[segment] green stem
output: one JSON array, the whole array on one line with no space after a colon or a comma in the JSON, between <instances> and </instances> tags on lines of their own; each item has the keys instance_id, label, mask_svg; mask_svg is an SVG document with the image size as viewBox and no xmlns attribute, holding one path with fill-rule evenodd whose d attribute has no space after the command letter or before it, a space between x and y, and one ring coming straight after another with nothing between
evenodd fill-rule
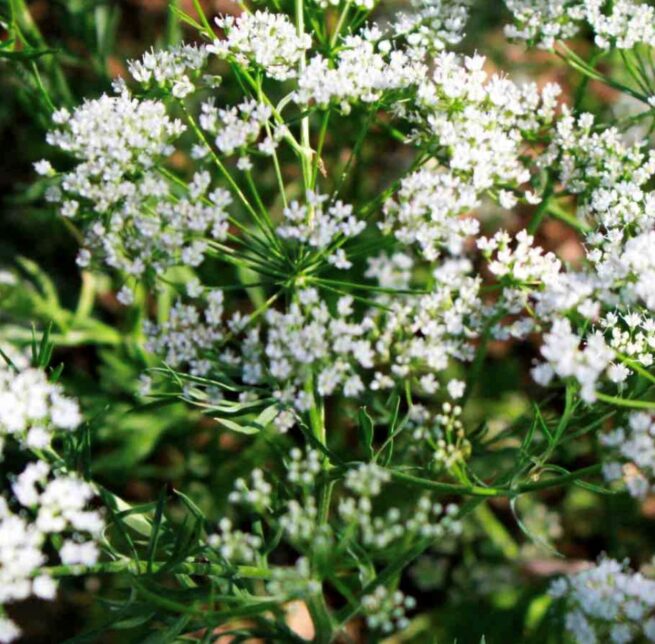
<instances>
[{"instance_id":1,"label":"green stem","mask_svg":"<svg viewBox=\"0 0 655 644\"><path fill-rule=\"evenodd\" d=\"M596 398L601 401L614 405L622 407L638 409L655 409L655 402L637 400L625 399L601 393L602 392L596 392Z\"/></svg>"},{"instance_id":2,"label":"green stem","mask_svg":"<svg viewBox=\"0 0 655 644\"><path fill-rule=\"evenodd\" d=\"M307 606L314 625L314 629L315 633L313 641L318 644L328 644L332 641L333 633L333 621L325 600L324 593L318 592L307 601Z\"/></svg>"},{"instance_id":3,"label":"green stem","mask_svg":"<svg viewBox=\"0 0 655 644\"><path fill-rule=\"evenodd\" d=\"M305 191L313 188L311 183L312 177L312 173L311 156L312 152L310 144L309 117L305 115L301 120L301 148L300 155ZM295 0L295 8L296 30L299 37L304 36L304 0ZM299 75L303 74L306 64L306 56L304 50L299 60L298 69Z\"/></svg>"},{"instance_id":4,"label":"green stem","mask_svg":"<svg viewBox=\"0 0 655 644\"><path fill-rule=\"evenodd\" d=\"M522 493L530 492L559 487L568 483L576 481L586 476L600 473L602 469L602 464L596 464L576 470L567 474L556 477L530 483L520 485L517 489Z\"/></svg>"},{"instance_id":5,"label":"green stem","mask_svg":"<svg viewBox=\"0 0 655 644\"><path fill-rule=\"evenodd\" d=\"M602 464L596 464L564 475L530 483L526 483L511 487L487 487L472 485L462 485L439 482L421 478L395 470L387 470L393 480L407 485L445 494L455 494L478 497L513 497L521 494L538 490L559 487L569 482L579 479L588 475L600 472Z\"/></svg>"},{"instance_id":6,"label":"green stem","mask_svg":"<svg viewBox=\"0 0 655 644\"><path fill-rule=\"evenodd\" d=\"M151 562L150 573L155 574L163 569L176 574L184 574L206 576L237 577L247 579L270 579L272 575L271 570L249 566L239 566L232 569L217 564L184 562L176 565L169 570L167 562ZM143 575L148 574L148 562L128 559L98 563L90 566L76 565L62 565L39 568L37 574L45 574L55 578L73 576L79 576L93 574L109 574L130 573L136 575Z\"/></svg>"},{"instance_id":7,"label":"green stem","mask_svg":"<svg viewBox=\"0 0 655 644\"><path fill-rule=\"evenodd\" d=\"M334 48L334 47L343 27L344 24L352 3L352 0L347 0L345 5L340 15L336 26L333 34L330 40L330 48Z\"/></svg>"}]
</instances>

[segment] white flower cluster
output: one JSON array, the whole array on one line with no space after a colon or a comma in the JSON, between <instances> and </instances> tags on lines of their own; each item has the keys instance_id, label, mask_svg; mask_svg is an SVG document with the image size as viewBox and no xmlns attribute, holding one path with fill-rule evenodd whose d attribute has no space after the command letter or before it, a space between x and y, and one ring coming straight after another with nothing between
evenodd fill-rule
<instances>
[{"instance_id":1,"label":"white flower cluster","mask_svg":"<svg viewBox=\"0 0 655 644\"><path fill-rule=\"evenodd\" d=\"M551 596L562 599L566 605L566 629L579 644L599 644L607 642L614 644L625 644L644 641L655 642L655 581L645 578L641 573L633 573L628 569L627 562L622 563L603 557L598 564L587 570L556 580L550 587Z\"/></svg>"},{"instance_id":2,"label":"white flower cluster","mask_svg":"<svg viewBox=\"0 0 655 644\"><path fill-rule=\"evenodd\" d=\"M212 363L224 365L247 386L269 385L282 408L274 423L282 433L297 423L297 415L308 411L315 402L308 386L311 382L321 397L341 394L348 398L358 398L368 385L374 391L392 388L398 378L416 381L423 391L431 395L443 388L449 399L462 398L465 385L455 377L439 382L437 376L447 370L451 359L470 362L475 354L475 342L493 309L484 306L479 296L480 278L466 275L473 269L468 260L450 260L434 272L436 284L432 292L422 295L379 296L380 304L361 315L355 314L352 296L339 297L333 313L315 288L303 288L285 309L268 309L263 320L235 343L228 342L243 330L245 319L236 313L228 322L222 321L222 291L211 291L206 302L200 300L195 304L175 303L167 321L161 324L146 322L147 349L159 355L171 368L188 368L193 375L210 375ZM395 257L405 271L412 264L409 258Z\"/></svg>"},{"instance_id":3,"label":"white flower cluster","mask_svg":"<svg viewBox=\"0 0 655 644\"><path fill-rule=\"evenodd\" d=\"M474 341L479 335L489 312L480 299L480 278L466 275L473 269L471 263L464 259L447 261L434 271L435 285L430 294L415 296L395 296L390 303L390 310L378 312L375 327L378 331L375 347L380 365L389 364L391 373L376 372L373 388L390 388L397 378L419 377L422 390L433 394L440 386L434 377L447 369L450 357L467 363L474 358Z\"/></svg>"},{"instance_id":4,"label":"white flower cluster","mask_svg":"<svg viewBox=\"0 0 655 644\"><path fill-rule=\"evenodd\" d=\"M49 381L44 370L29 367L24 357L16 352L11 352L12 361L18 372L0 359L0 454L2 450L2 443L6 437L12 437L26 448L41 449L49 446L53 437L57 431L70 431L76 429L82 422L79 406L76 400L65 395L61 385Z\"/></svg>"},{"instance_id":5,"label":"white flower cluster","mask_svg":"<svg viewBox=\"0 0 655 644\"><path fill-rule=\"evenodd\" d=\"M490 76L484 71L485 57L477 55L463 58L449 51L435 57L433 73L423 78L418 88L419 113L411 115L421 129L421 135L435 140L446 149L451 148L449 155L452 170L470 177L476 190L488 189L496 183L521 184L529 179L529 173L519 158L520 145L523 141L522 134L535 133L553 120L560 90L558 84L548 84L540 91L535 84L517 85L507 78L497 74Z\"/></svg>"},{"instance_id":6,"label":"white flower cluster","mask_svg":"<svg viewBox=\"0 0 655 644\"><path fill-rule=\"evenodd\" d=\"M462 217L480 204L478 194L469 182L449 172L442 170L421 169L403 179L396 197L385 202L384 211L384 220L379 226L387 233L393 230L397 239L408 245L416 243L427 260L434 261L439 257L441 249L445 248L451 255L457 255L462 252L466 238L478 233L480 222L472 217Z\"/></svg>"},{"instance_id":7,"label":"white flower cluster","mask_svg":"<svg viewBox=\"0 0 655 644\"><path fill-rule=\"evenodd\" d=\"M635 361L643 367L651 367L655 359L654 353L655 349L655 319L650 315L641 315L635 312L619 316L616 312L609 312L599 322L599 326L605 330L608 344L616 353ZM621 382L633 372L624 363L618 363L616 367L616 377L611 379L615 382ZM624 377L619 377L621 373Z\"/></svg>"},{"instance_id":8,"label":"white flower cluster","mask_svg":"<svg viewBox=\"0 0 655 644\"><path fill-rule=\"evenodd\" d=\"M202 128L215 137L216 147L225 155L231 155L238 149L241 155L246 153L248 147L257 141L262 130L270 119L272 112L272 108L251 98L232 108L218 109L212 100L203 103L199 121ZM277 144L275 140L267 138L258 145L259 152L271 153Z\"/></svg>"},{"instance_id":9,"label":"white flower cluster","mask_svg":"<svg viewBox=\"0 0 655 644\"><path fill-rule=\"evenodd\" d=\"M366 10L370 10L374 8L375 4L374 0L352 0L352 6L359 9ZM341 0L315 0L316 3L320 8L325 9L329 7L337 7L341 4Z\"/></svg>"},{"instance_id":10,"label":"white flower cluster","mask_svg":"<svg viewBox=\"0 0 655 644\"><path fill-rule=\"evenodd\" d=\"M178 197L157 169L157 164L174 150L169 143L183 131L183 124L168 117L164 104L156 101L133 99L125 92L116 97L105 96L83 104L71 114L62 109L53 116L58 128L48 133L48 142L80 160L74 169L60 177L60 187L53 187L50 194L52 200L61 201L61 214L87 221L85 247L79 254L78 263L85 267L95 255L107 264L135 278L163 273L168 267L179 264L198 266L202 261L207 248L206 238L222 241L227 233L227 208L232 200L224 190L218 189L207 195L211 178L207 172L196 173L187 188L187 196Z\"/></svg>"},{"instance_id":11,"label":"white flower cluster","mask_svg":"<svg viewBox=\"0 0 655 644\"><path fill-rule=\"evenodd\" d=\"M365 277L375 280L380 287L390 289L405 290L409 288L414 261L411 256L401 252L395 252L390 256L385 253L372 257L367 258L368 267L365 273Z\"/></svg>"},{"instance_id":12,"label":"white flower cluster","mask_svg":"<svg viewBox=\"0 0 655 644\"><path fill-rule=\"evenodd\" d=\"M610 482L620 480L624 481L631 495L638 498L643 498L650 492L655 490L655 418L650 414L642 412L630 414L627 427L614 429L601 437L601 444L608 449L609 453L603 467L604 478Z\"/></svg>"},{"instance_id":13,"label":"white flower cluster","mask_svg":"<svg viewBox=\"0 0 655 644\"><path fill-rule=\"evenodd\" d=\"M570 321L565 318L555 319L550 331L544 335L541 353L546 361L532 369L533 376L539 384L547 385L554 375L563 378L575 378L581 387L581 398L587 402L593 402L596 398L596 391L597 381L608 367L614 357L614 353L607 344L601 332L595 331L586 338L581 348L581 337L573 332Z\"/></svg>"},{"instance_id":14,"label":"white flower cluster","mask_svg":"<svg viewBox=\"0 0 655 644\"><path fill-rule=\"evenodd\" d=\"M0 496L0 605L20 601L32 596L48 600L55 599L57 582L41 568L51 560L50 552L57 552L58 562L67 565L91 566L96 563L99 553L97 542L104 528L104 520L99 511L86 509L95 495L91 486L74 475L53 472L44 461L30 462L13 483L11 501ZM11 641L19 636L20 630L6 621L0 633L0 641Z\"/></svg>"},{"instance_id":15,"label":"white flower cluster","mask_svg":"<svg viewBox=\"0 0 655 644\"><path fill-rule=\"evenodd\" d=\"M245 68L260 69L272 79L284 81L295 77L298 65L306 50L311 47L311 37L307 34L298 34L295 27L285 14L276 14L259 10L254 13L244 12L236 18L231 15L216 19L216 24L225 31L225 39L216 41L206 49L218 56L235 62Z\"/></svg>"},{"instance_id":16,"label":"white flower cluster","mask_svg":"<svg viewBox=\"0 0 655 644\"><path fill-rule=\"evenodd\" d=\"M166 50L152 50L144 54L141 59L128 61L128 69L131 76L146 89L153 87L171 91L172 95L181 99L193 92L195 88L192 79L205 66L208 56L207 48L193 45L182 45Z\"/></svg>"},{"instance_id":17,"label":"white flower cluster","mask_svg":"<svg viewBox=\"0 0 655 644\"><path fill-rule=\"evenodd\" d=\"M370 325L368 318L358 323L351 319L353 298L348 296L340 298L337 307L337 315L333 316L315 289L307 288L299 292L299 302L292 303L287 312L269 310L266 315L267 336L264 352L266 359L266 371L277 387L276 397L283 403L292 405L299 411L307 411L312 405L311 395L305 392L306 382L316 373L316 389L321 396L330 396L341 390L346 397L355 398L363 392L365 387L358 370L372 368L374 357L373 346L367 336Z\"/></svg>"},{"instance_id":18,"label":"white flower cluster","mask_svg":"<svg viewBox=\"0 0 655 644\"><path fill-rule=\"evenodd\" d=\"M600 47L607 49L614 45L620 49L632 49L636 44L655 45L655 8L644 2L632 0L586 0L585 5L587 19L595 35L595 43Z\"/></svg>"},{"instance_id":19,"label":"white flower cluster","mask_svg":"<svg viewBox=\"0 0 655 644\"><path fill-rule=\"evenodd\" d=\"M540 161L543 167L559 165L559 180L568 191L581 195L578 216L588 216L594 228L614 229L632 225L641 230L651 227L655 213L655 194L645 191L644 186L655 173L655 153L643 151L646 141L627 144L623 135L614 126L594 132L594 117L590 114L581 114L577 118L565 107L555 125L552 143Z\"/></svg>"},{"instance_id":20,"label":"white flower cluster","mask_svg":"<svg viewBox=\"0 0 655 644\"><path fill-rule=\"evenodd\" d=\"M477 246L488 261L488 269L498 280L503 287L494 305L497 311L514 316L508 325L500 322L493 327L493 334L496 339L505 340L511 337L524 338L535 329L536 323L534 314L522 315L532 307L537 311L538 319L542 324L550 318L553 310L558 311L563 307L567 309L571 308L571 290L560 261L554 254L534 245L534 238L524 230L520 230L513 239L506 231L499 231L491 238L480 237L477 241ZM562 300L564 295L569 296L563 304Z\"/></svg>"},{"instance_id":21,"label":"white flower cluster","mask_svg":"<svg viewBox=\"0 0 655 644\"><path fill-rule=\"evenodd\" d=\"M352 206L339 200L330 203L328 196L314 193L310 191L306 196L306 203L302 204L293 200L283 212L284 223L275 230L279 236L285 239L291 239L318 249L325 249L339 237L352 238L360 234L366 226L365 222L357 219L353 212ZM339 268L345 269L351 266L343 251L334 253L328 256L327 261L334 264Z\"/></svg>"},{"instance_id":22,"label":"white flower cluster","mask_svg":"<svg viewBox=\"0 0 655 644\"><path fill-rule=\"evenodd\" d=\"M469 17L469 10L470 0L411 0L412 11L400 13L396 18L393 25L394 36L406 38L408 42L412 47L424 49L427 53L433 53L457 44L463 39L465 27Z\"/></svg>"},{"instance_id":23,"label":"white flower cluster","mask_svg":"<svg viewBox=\"0 0 655 644\"><path fill-rule=\"evenodd\" d=\"M655 42L655 9L647 3L636 0L505 0L505 4L513 15L515 24L505 27L508 37L527 41L542 48L552 48L556 41L571 38L578 33L582 25L586 22L593 32L596 45L605 49L615 46L620 49L629 49L640 43L652 46Z\"/></svg>"},{"instance_id":24,"label":"white flower cluster","mask_svg":"<svg viewBox=\"0 0 655 644\"><path fill-rule=\"evenodd\" d=\"M168 320L160 324L156 324L148 320L144 321L144 332L146 336L146 349L159 355L169 367L176 368L186 366L193 375L204 376L212 369L212 362L208 359L211 352L219 348L220 344L226 333L226 327L223 319L224 309L224 296L222 290L211 290L202 297L204 306L202 311L196 306L177 301L171 309Z\"/></svg>"},{"instance_id":25,"label":"white flower cluster","mask_svg":"<svg viewBox=\"0 0 655 644\"><path fill-rule=\"evenodd\" d=\"M65 108L54 113L53 118L56 128L47 134L47 142L70 154L81 162L72 171L63 176L62 185L63 189L93 203L97 212L104 213L134 190L134 185L124 179L154 166L156 161L172 152L171 141L182 133L184 128L181 122L172 120L168 117L164 104L153 100L137 100L124 91L118 96L104 95L98 99L87 101L75 109L71 115ZM75 211L76 207L69 204L68 210Z\"/></svg>"},{"instance_id":26,"label":"white flower cluster","mask_svg":"<svg viewBox=\"0 0 655 644\"><path fill-rule=\"evenodd\" d=\"M9 497L0 496L0 606L34 596L44 599L54 599L58 585L42 568L51 561L56 552L57 563L88 566L96 563L99 553L97 543L104 528L102 513L87 508L95 493L92 486L75 475L60 471L53 471L46 462L38 460L28 463L19 475L13 478ZM0 365L0 453L5 439L12 439L25 449L38 450L47 449L56 433L74 431L83 420L77 400L67 396L59 383L49 382L44 370L30 367L23 353L4 347L3 352L12 362ZM0 618L0 641L9 642L19 637L20 629L7 618Z\"/></svg>"},{"instance_id":27,"label":"white flower cluster","mask_svg":"<svg viewBox=\"0 0 655 644\"><path fill-rule=\"evenodd\" d=\"M391 591L385 586L381 585L376 587L372 594L365 595L362 599L362 607L368 626L373 629L388 633L405 628L410 624L406 616L406 611L415 608L416 602L413 597L406 595L399 590Z\"/></svg>"},{"instance_id":28,"label":"white flower cluster","mask_svg":"<svg viewBox=\"0 0 655 644\"><path fill-rule=\"evenodd\" d=\"M495 190L502 206L512 208L519 199L509 188L516 190L530 179L530 172L521 159L526 133L536 131L553 120L559 87L551 84L539 92L534 84L521 87L498 75L488 77L483 68L485 59L479 55L461 59L451 52L437 55L433 75L422 79L418 87L417 110L402 109L416 127L414 138L440 146L443 167L423 169L403 180L398 199L386 202L384 228L388 233L392 230L403 243L417 242L427 260L432 261L438 257L440 246L446 246L451 253L461 253L463 239L478 232L478 221L469 217L462 219L461 215L479 206L481 198L487 191ZM540 199L527 189L523 197L532 204Z\"/></svg>"},{"instance_id":29,"label":"white flower cluster","mask_svg":"<svg viewBox=\"0 0 655 644\"><path fill-rule=\"evenodd\" d=\"M338 52L335 65L319 54L311 57L298 79L295 101L303 106L313 102L324 108L331 103L339 105L343 113L349 113L351 105L361 102L369 105L379 100L387 90L406 89L416 85L427 70L423 63L399 49L393 49L389 40L381 40L382 34L379 29L373 28L358 34L345 37Z\"/></svg>"},{"instance_id":30,"label":"white flower cluster","mask_svg":"<svg viewBox=\"0 0 655 644\"><path fill-rule=\"evenodd\" d=\"M552 48L556 40L566 40L577 34L585 14L583 4L578 0L505 0L505 4L513 16L515 24L506 26L505 33L509 38L525 40L543 48Z\"/></svg>"},{"instance_id":31,"label":"white flower cluster","mask_svg":"<svg viewBox=\"0 0 655 644\"><path fill-rule=\"evenodd\" d=\"M477 245L490 260L488 266L490 272L500 279L511 279L519 284L526 283L540 283L549 284L558 278L561 268L561 263L553 253L544 253L543 249L533 246L534 238L525 230L521 230L514 238L514 248L510 247L511 237L506 231L499 231L491 238L480 237L477 241Z\"/></svg>"}]
</instances>

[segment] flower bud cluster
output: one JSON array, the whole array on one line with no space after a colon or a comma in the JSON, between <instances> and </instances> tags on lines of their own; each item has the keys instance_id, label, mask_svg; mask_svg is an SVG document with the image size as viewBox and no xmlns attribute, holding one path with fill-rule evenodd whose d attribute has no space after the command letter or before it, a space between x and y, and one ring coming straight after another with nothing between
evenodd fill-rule
<instances>
[{"instance_id":1,"label":"flower bud cluster","mask_svg":"<svg viewBox=\"0 0 655 644\"><path fill-rule=\"evenodd\" d=\"M370 594L365 595L362 599L362 605L368 626L372 629L387 633L404 629L410 624L406 616L406 612L415 608L416 602L413 597L406 595L399 590L391 591L385 586L380 585Z\"/></svg>"},{"instance_id":2,"label":"flower bud cluster","mask_svg":"<svg viewBox=\"0 0 655 644\"><path fill-rule=\"evenodd\" d=\"M357 469L350 470L346 476L345 487L354 495L344 497L339 501L338 512L340 517L345 523L356 526L362 544L367 547L382 550L408 535L424 538L439 538L449 534L456 534L462 529L456 517L459 509L454 505L449 505L445 508L439 503L433 503L428 496L421 496L417 503L405 508L389 507L384 514L376 514L374 507L373 500L381 494L383 484L391 480L388 472L374 463L359 464Z\"/></svg>"},{"instance_id":3,"label":"flower bud cluster","mask_svg":"<svg viewBox=\"0 0 655 644\"><path fill-rule=\"evenodd\" d=\"M234 489L230 494L228 498L231 503L239 503L250 506L262 513L272 505L272 486L264 477L263 471L259 468L255 468L252 472L249 482L242 478L237 479L234 485Z\"/></svg>"},{"instance_id":4,"label":"flower bud cluster","mask_svg":"<svg viewBox=\"0 0 655 644\"><path fill-rule=\"evenodd\" d=\"M219 521L219 532L210 535L208 539L208 545L212 548L216 549L221 556L232 565L240 563L247 564L255 564L259 555L259 550L263 544L261 537L234 528L231 520L225 517Z\"/></svg>"},{"instance_id":5,"label":"flower bud cluster","mask_svg":"<svg viewBox=\"0 0 655 644\"><path fill-rule=\"evenodd\" d=\"M272 578L267 582L266 587L269 594L284 597L288 599L293 598L304 598L322 592L321 583L313 577L309 559L305 557L299 557L296 561L293 567L277 567L272 570Z\"/></svg>"}]
</instances>

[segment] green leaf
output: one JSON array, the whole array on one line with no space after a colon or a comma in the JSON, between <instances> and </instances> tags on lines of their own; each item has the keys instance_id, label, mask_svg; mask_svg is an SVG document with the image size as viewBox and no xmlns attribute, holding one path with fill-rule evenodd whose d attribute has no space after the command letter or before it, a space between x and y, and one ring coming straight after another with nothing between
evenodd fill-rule
<instances>
[{"instance_id":1,"label":"green leaf","mask_svg":"<svg viewBox=\"0 0 655 644\"><path fill-rule=\"evenodd\" d=\"M170 10L173 15L182 22L183 22L191 26L200 32L204 32L204 27L198 22L189 15L177 7L172 5L171 4Z\"/></svg>"},{"instance_id":2,"label":"green leaf","mask_svg":"<svg viewBox=\"0 0 655 644\"><path fill-rule=\"evenodd\" d=\"M169 627L162 631L156 631L142 641L142 644L163 644L171 642L179 641L178 637L185 629L193 617L190 615L183 615L178 619ZM211 633L211 628L207 630Z\"/></svg>"},{"instance_id":3,"label":"green leaf","mask_svg":"<svg viewBox=\"0 0 655 644\"><path fill-rule=\"evenodd\" d=\"M7 366L11 368L15 373L19 373L19 370L13 362L5 352L0 347L0 357L6 362Z\"/></svg>"},{"instance_id":4,"label":"green leaf","mask_svg":"<svg viewBox=\"0 0 655 644\"><path fill-rule=\"evenodd\" d=\"M226 418L214 417L216 421L232 431L249 435L256 434L267 428L279 413L278 405L274 404L264 409L252 422L239 423Z\"/></svg>"},{"instance_id":5,"label":"green leaf","mask_svg":"<svg viewBox=\"0 0 655 644\"><path fill-rule=\"evenodd\" d=\"M4 59L23 62L35 60L43 56L57 53L57 50L53 49L45 49L27 48L19 50L13 50L9 51L4 48L0 48L0 59Z\"/></svg>"},{"instance_id":6,"label":"green leaf","mask_svg":"<svg viewBox=\"0 0 655 644\"><path fill-rule=\"evenodd\" d=\"M361 442L364 448L366 459L369 460L373 457L373 450L372 448L374 432L374 424L371 418L368 414L365 407L361 407L359 411L359 430Z\"/></svg>"},{"instance_id":7,"label":"green leaf","mask_svg":"<svg viewBox=\"0 0 655 644\"><path fill-rule=\"evenodd\" d=\"M155 511L150 538L146 555L147 567L148 572L152 573L152 566L156 554L160 531L162 525L164 508L167 497L167 491L165 485L161 490Z\"/></svg>"}]
</instances>

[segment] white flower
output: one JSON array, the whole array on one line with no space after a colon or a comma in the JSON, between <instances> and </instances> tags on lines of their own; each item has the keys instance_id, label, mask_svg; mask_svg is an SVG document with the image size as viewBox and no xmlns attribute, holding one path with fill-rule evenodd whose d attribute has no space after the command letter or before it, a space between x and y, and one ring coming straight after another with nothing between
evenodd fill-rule
<instances>
[{"instance_id":1,"label":"white flower","mask_svg":"<svg viewBox=\"0 0 655 644\"><path fill-rule=\"evenodd\" d=\"M57 587L57 582L47 575L38 575L33 582L33 594L40 599L52 600L56 597Z\"/></svg>"},{"instance_id":2,"label":"white flower","mask_svg":"<svg viewBox=\"0 0 655 644\"><path fill-rule=\"evenodd\" d=\"M459 399L464 395L466 384L464 381L453 379L448 382L447 388L449 396L454 399Z\"/></svg>"},{"instance_id":3,"label":"white flower","mask_svg":"<svg viewBox=\"0 0 655 644\"><path fill-rule=\"evenodd\" d=\"M37 173L42 176L51 176L55 174L55 172L52 166L49 161L43 159L34 163L34 168Z\"/></svg>"},{"instance_id":4,"label":"white flower","mask_svg":"<svg viewBox=\"0 0 655 644\"><path fill-rule=\"evenodd\" d=\"M21 631L15 623L10 619L6 617L0 616L0 640L3 644L12 642L20 637Z\"/></svg>"}]
</instances>

